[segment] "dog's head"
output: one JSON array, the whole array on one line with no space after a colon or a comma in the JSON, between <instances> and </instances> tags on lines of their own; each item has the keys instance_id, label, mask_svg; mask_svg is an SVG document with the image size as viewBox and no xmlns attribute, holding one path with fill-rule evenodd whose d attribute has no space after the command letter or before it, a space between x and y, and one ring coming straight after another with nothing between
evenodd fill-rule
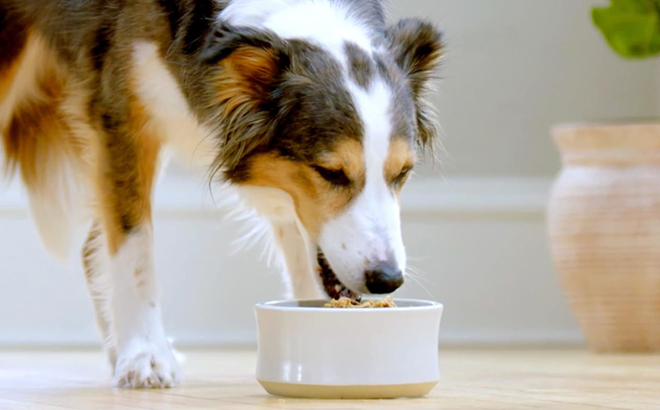
<instances>
[{"instance_id":1,"label":"dog's head","mask_svg":"<svg viewBox=\"0 0 660 410\"><path fill-rule=\"evenodd\" d=\"M259 187L279 197L270 218L295 218L310 243L319 249L340 281L355 292L382 294L395 291L403 282L407 256L401 238L399 196L423 149L431 147L437 131L424 96L442 52L441 34L431 25L417 20L403 20L374 38L368 49L347 40L331 49L309 41L281 38L272 32L226 26L218 27L207 41L203 57L207 63L218 65L215 102L222 127L216 169L230 182L242 187Z\"/></svg>"}]
</instances>

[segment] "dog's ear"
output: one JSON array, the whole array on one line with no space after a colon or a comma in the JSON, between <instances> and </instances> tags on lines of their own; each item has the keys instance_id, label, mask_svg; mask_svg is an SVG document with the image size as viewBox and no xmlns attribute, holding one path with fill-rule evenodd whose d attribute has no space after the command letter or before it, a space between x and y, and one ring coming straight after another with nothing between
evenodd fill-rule
<instances>
[{"instance_id":1,"label":"dog's ear","mask_svg":"<svg viewBox=\"0 0 660 410\"><path fill-rule=\"evenodd\" d=\"M290 62L288 51L288 43L273 33L265 31L258 31L250 28L230 26L226 24L221 24L215 28L207 38L203 49L200 54L200 58L204 63L221 65L224 69L222 75L222 81L240 83L245 91L251 91L257 97L266 96L260 91L267 91L280 81Z\"/></svg>"},{"instance_id":2,"label":"dog's ear","mask_svg":"<svg viewBox=\"0 0 660 410\"><path fill-rule=\"evenodd\" d=\"M277 105L276 91L281 84L290 64L290 56L288 50L288 43L273 33L253 30L248 28L219 25L207 38L204 47L199 56L202 64L213 65L215 74L212 100L216 111L221 118L220 154L216 162L216 170L226 170L234 168L245 158L257 149L268 145L274 134L274 118L273 111Z\"/></svg>"},{"instance_id":3,"label":"dog's ear","mask_svg":"<svg viewBox=\"0 0 660 410\"><path fill-rule=\"evenodd\" d=\"M434 140L437 136L437 125L433 113L432 107L426 99L429 90L434 82L436 69L438 69L443 52L443 44L442 33L430 23L417 19L403 19L393 26L387 29L386 35L395 60L408 79L415 102L419 132L419 142L422 147L432 148Z\"/></svg>"}]
</instances>

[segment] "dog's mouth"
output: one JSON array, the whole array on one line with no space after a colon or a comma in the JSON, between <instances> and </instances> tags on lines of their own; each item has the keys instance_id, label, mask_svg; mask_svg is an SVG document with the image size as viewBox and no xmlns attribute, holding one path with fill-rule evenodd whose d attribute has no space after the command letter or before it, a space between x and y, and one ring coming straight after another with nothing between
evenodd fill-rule
<instances>
[{"instance_id":1,"label":"dog's mouth","mask_svg":"<svg viewBox=\"0 0 660 410\"><path fill-rule=\"evenodd\" d=\"M319 272L326 294L333 299L338 299L344 297L348 298L357 302L361 302L362 295L354 292L343 285L332 270L322 250L318 247L317 258L319 268Z\"/></svg>"}]
</instances>

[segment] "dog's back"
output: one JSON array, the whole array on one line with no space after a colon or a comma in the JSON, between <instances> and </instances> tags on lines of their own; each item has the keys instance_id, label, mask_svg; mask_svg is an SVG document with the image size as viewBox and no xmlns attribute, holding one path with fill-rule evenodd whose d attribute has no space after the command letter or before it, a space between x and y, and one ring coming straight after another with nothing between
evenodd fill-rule
<instances>
[{"instance_id":1,"label":"dog's back","mask_svg":"<svg viewBox=\"0 0 660 410\"><path fill-rule=\"evenodd\" d=\"M90 198L98 188L93 180L97 166L111 142L103 142L97 130L101 115L97 108L102 98L106 107L125 94L115 93L117 73L125 72L130 59L128 46L137 38L150 38L161 44L171 41L166 10L178 8L195 7L199 4L211 4L212 0L195 1L175 0L161 4L153 0L120 1L116 0L0 0L0 165L4 161L4 171L10 177L17 172L29 193L31 213L46 246L55 256L66 257L74 232L92 204Z\"/></svg>"}]
</instances>

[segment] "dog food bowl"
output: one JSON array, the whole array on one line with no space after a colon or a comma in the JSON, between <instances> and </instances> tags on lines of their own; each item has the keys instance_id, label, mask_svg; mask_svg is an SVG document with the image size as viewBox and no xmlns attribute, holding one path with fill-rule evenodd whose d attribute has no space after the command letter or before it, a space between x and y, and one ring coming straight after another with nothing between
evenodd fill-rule
<instances>
[{"instance_id":1,"label":"dog food bowl","mask_svg":"<svg viewBox=\"0 0 660 410\"><path fill-rule=\"evenodd\" d=\"M395 299L397 308L347 309L322 307L328 301L289 301L258 304L255 309L258 327L258 351L257 378L266 391L274 396L326 399L384 399L426 396L439 381L438 348L438 335L443 306L435 302L415 300Z\"/></svg>"}]
</instances>

